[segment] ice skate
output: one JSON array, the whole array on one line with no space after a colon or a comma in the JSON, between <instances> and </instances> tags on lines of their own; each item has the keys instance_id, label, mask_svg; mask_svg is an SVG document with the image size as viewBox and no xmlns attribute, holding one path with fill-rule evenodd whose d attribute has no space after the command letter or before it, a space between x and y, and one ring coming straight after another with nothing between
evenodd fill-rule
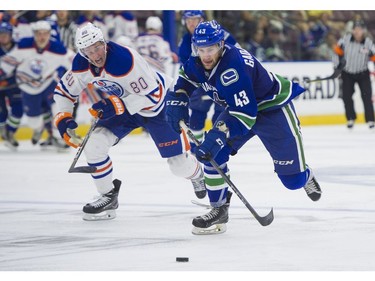
<instances>
[{"instance_id":1,"label":"ice skate","mask_svg":"<svg viewBox=\"0 0 375 281\"><path fill-rule=\"evenodd\" d=\"M311 169L309 167L308 170L309 175L308 180L304 188L309 198L313 201L317 201L320 199L322 191L321 190L320 186L316 180Z\"/></svg>"},{"instance_id":2,"label":"ice skate","mask_svg":"<svg viewBox=\"0 0 375 281\"><path fill-rule=\"evenodd\" d=\"M95 201L91 203L86 204L83 208L84 215L83 216L83 220L91 221L104 220L108 220L116 218L116 211L115 211L118 207L118 198L119 190L121 185L121 181L116 178L113 182L114 187L109 193L103 194Z\"/></svg>"},{"instance_id":3,"label":"ice skate","mask_svg":"<svg viewBox=\"0 0 375 281\"><path fill-rule=\"evenodd\" d=\"M61 141L55 137L53 136L49 136L46 140L40 143L40 148L41 146L42 150L47 150L51 148L58 151L59 152L63 152L68 151L69 147L67 144L65 144L61 139Z\"/></svg>"},{"instance_id":4,"label":"ice skate","mask_svg":"<svg viewBox=\"0 0 375 281\"><path fill-rule=\"evenodd\" d=\"M347 123L347 128L352 129L354 126L354 120L348 120Z\"/></svg>"},{"instance_id":5,"label":"ice skate","mask_svg":"<svg viewBox=\"0 0 375 281\"><path fill-rule=\"evenodd\" d=\"M227 193L227 202L223 205L219 207L215 207L211 209L211 211L204 215L194 218L192 222L193 226L192 233L196 235L218 234L226 232L226 224L229 218L228 214L228 210L230 205L230 201L232 194L229 190Z\"/></svg>"},{"instance_id":6,"label":"ice skate","mask_svg":"<svg viewBox=\"0 0 375 281\"><path fill-rule=\"evenodd\" d=\"M34 130L31 141L33 145L37 144L40 140L43 132L43 130L39 131Z\"/></svg>"},{"instance_id":7,"label":"ice skate","mask_svg":"<svg viewBox=\"0 0 375 281\"><path fill-rule=\"evenodd\" d=\"M206 196L206 188L204 178L204 174L202 170L200 177L198 179L192 180L191 181L193 185L195 194L197 198L202 199Z\"/></svg>"},{"instance_id":8,"label":"ice skate","mask_svg":"<svg viewBox=\"0 0 375 281\"><path fill-rule=\"evenodd\" d=\"M15 151L17 150L17 148L19 145L18 141L14 138L14 132L6 130L5 129L2 135L2 138L4 142L5 146L6 146L12 150Z\"/></svg>"}]
</instances>

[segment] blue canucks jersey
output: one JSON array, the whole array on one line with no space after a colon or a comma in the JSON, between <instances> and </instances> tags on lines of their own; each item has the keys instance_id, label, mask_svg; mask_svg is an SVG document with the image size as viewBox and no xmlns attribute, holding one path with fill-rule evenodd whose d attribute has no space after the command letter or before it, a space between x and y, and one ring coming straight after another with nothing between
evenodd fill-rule
<instances>
[{"instance_id":1,"label":"blue canucks jersey","mask_svg":"<svg viewBox=\"0 0 375 281\"><path fill-rule=\"evenodd\" d=\"M255 123L258 111L271 110L284 106L305 90L301 86L278 75L267 71L258 60L247 51L241 48L226 43L222 55L214 69L209 71L205 70L198 57L191 56L180 70L180 75L175 87L175 91L185 91L189 95L198 87L202 87L206 93L215 102L225 106L226 110L220 115L217 121L221 120L226 122L230 130L231 137L238 135L244 135L250 130Z\"/></svg>"},{"instance_id":2,"label":"blue canucks jersey","mask_svg":"<svg viewBox=\"0 0 375 281\"><path fill-rule=\"evenodd\" d=\"M0 85L1 87L5 87L16 84L16 79L15 72L12 73L14 74L8 75L7 74L7 78L3 80L0 81ZM13 41L12 46L9 51L4 50L6 49L0 48L0 59L13 49L16 47L16 43L14 42ZM18 91L18 88L15 88L11 90L14 91ZM0 90L1 92L1 88Z\"/></svg>"}]
</instances>

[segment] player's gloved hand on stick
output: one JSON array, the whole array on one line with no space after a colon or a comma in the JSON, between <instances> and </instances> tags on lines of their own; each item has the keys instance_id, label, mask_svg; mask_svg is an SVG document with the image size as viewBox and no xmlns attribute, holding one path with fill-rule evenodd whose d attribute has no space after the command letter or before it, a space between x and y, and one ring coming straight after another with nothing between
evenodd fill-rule
<instances>
[{"instance_id":1,"label":"player's gloved hand on stick","mask_svg":"<svg viewBox=\"0 0 375 281\"><path fill-rule=\"evenodd\" d=\"M67 112L60 112L55 116L54 121L55 125L58 129L61 136L64 140L66 144L72 147L76 148L82 143L82 139L78 136L75 134L75 130L78 126L78 125L73 118L71 113Z\"/></svg>"},{"instance_id":2,"label":"player's gloved hand on stick","mask_svg":"<svg viewBox=\"0 0 375 281\"><path fill-rule=\"evenodd\" d=\"M213 129L212 129L205 135L204 140L199 146L195 147L193 152L194 152L198 161L204 164L206 164L210 162L210 160L214 159L221 149L225 146L226 142L226 133L218 130L217 128Z\"/></svg>"},{"instance_id":3,"label":"player's gloved hand on stick","mask_svg":"<svg viewBox=\"0 0 375 281\"><path fill-rule=\"evenodd\" d=\"M182 120L187 124L189 120L189 113L188 108L189 102L189 98L186 94L182 93L177 93L170 91L167 95L165 99L166 107L166 117L167 121L172 128L178 133L182 132L181 131L179 124L180 120Z\"/></svg>"},{"instance_id":4,"label":"player's gloved hand on stick","mask_svg":"<svg viewBox=\"0 0 375 281\"><path fill-rule=\"evenodd\" d=\"M346 59L344 57L340 57L339 59L339 63L335 69L335 70L339 70L339 71L343 70L346 65Z\"/></svg>"},{"instance_id":5,"label":"player's gloved hand on stick","mask_svg":"<svg viewBox=\"0 0 375 281\"><path fill-rule=\"evenodd\" d=\"M103 99L100 101L92 105L92 108L89 109L90 114L96 118L105 119L103 120L109 119L117 115L122 115L125 111L125 105L121 98L118 97L114 95L112 95L107 98Z\"/></svg>"}]
</instances>

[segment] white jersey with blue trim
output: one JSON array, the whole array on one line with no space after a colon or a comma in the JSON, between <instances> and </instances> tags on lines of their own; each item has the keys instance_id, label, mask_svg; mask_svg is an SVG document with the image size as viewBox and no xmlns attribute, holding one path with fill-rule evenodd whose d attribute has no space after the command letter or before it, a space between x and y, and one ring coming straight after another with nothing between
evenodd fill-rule
<instances>
[{"instance_id":1,"label":"white jersey with blue trim","mask_svg":"<svg viewBox=\"0 0 375 281\"><path fill-rule=\"evenodd\" d=\"M60 112L73 112L73 103L78 99L81 92L90 84L99 90L109 95L115 95L119 97L124 101L127 111L132 115L136 113L146 117L150 117L158 115L164 107L164 99L166 94L166 90L172 82L172 78L154 71L141 56L141 55L131 48L122 46L110 41L107 44L107 52L106 61L104 67L100 68L94 66L85 58L78 53L73 61L72 68L61 79L55 90L54 98L57 103Z\"/></svg>"},{"instance_id":2,"label":"white jersey with blue trim","mask_svg":"<svg viewBox=\"0 0 375 281\"><path fill-rule=\"evenodd\" d=\"M163 38L160 34L150 34L144 33L137 37L135 41L135 45L139 53L144 57L151 67L152 67L157 71L164 73L171 76L173 75L173 60L172 53L170 48L170 44L165 40Z\"/></svg>"},{"instance_id":3,"label":"white jersey with blue trim","mask_svg":"<svg viewBox=\"0 0 375 281\"><path fill-rule=\"evenodd\" d=\"M65 70L70 67L70 63L66 49L61 43L54 41L50 41L46 47L40 50L36 46L33 38L24 38L19 42L17 47L15 48L2 58L2 69L7 73L12 73L15 69L17 81L21 90L29 94L34 95L40 94L42 92L51 84L53 80L57 78L58 74L57 72L59 68Z\"/></svg>"}]
</instances>

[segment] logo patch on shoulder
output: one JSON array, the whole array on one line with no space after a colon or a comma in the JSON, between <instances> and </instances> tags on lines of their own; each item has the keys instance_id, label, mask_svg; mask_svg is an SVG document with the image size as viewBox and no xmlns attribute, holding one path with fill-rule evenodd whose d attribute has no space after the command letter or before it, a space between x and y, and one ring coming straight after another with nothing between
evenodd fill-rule
<instances>
[{"instance_id":1,"label":"logo patch on shoulder","mask_svg":"<svg viewBox=\"0 0 375 281\"><path fill-rule=\"evenodd\" d=\"M231 68L222 73L220 77L221 83L225 86L227 86L237 81L238 81L239 77L237 71L235 69Z\"/></svg>"}]
</instances>

